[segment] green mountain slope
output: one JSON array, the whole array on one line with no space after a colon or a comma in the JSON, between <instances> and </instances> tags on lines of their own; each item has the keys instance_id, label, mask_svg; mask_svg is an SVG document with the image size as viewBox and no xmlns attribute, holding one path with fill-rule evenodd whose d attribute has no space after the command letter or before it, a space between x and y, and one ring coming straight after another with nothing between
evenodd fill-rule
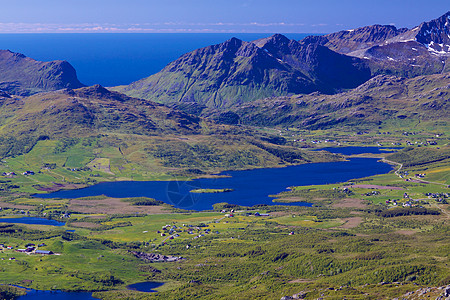
<instances>
[{"instance_id":1,"label":"green mountain slope","mask_svg":"<svg viewBox=\"0 0 450 300\"><path fill-rule=\"evenodd\" d=\"M103 180L126 179L145 179L169 175L192 176L232 169L242 169L334 160L340 160L339 156L300 150L294 147L283 145L284 140L243 128L218 124L151 101L134 98L115 92L111 92L98 85L73 90L68 89L38 94L24 98L5 95L0 98L0 157L15 157L12 164L18 167L17 172L21 172L31 169L37 171L48 166L60 168L63 175L52 180L56 182L64 178L68 178L77 183L85 183L83 178L99 174L84 171L77 176L67 172L66 168L88 169L97 168Z\"/></svg>"},{"instance_id":2,"label":"green mountain slope","mask_svg":"<svg viewBox=\"0 0 450 300\"><path fill-rule=\"evenodd\" d=\"M447 127L450 120L449 114L450 108L450 74L428 75L407 79L394 76L382 75L375 77L353 90L333 95L314 93L307 95L297 95L289 97L268 98L237 106L225 112L219 111L204 110L203 114L220 121L227 116L233 116L233 122L257 126L296 126L306 129L351 128L355 131L368 128L386 128L392 126L417 128L421 126L432 125L440 127Z\"/></svg>"},{"instance_id":3,"label":"green mountain slope","mask_svg":"<svg viewBox=\"0 0 450 300\"><path fill-rule=\"evenodd\" d=\"M278 34L269 38L252 42L244 42L235 38L220 44L199 49L184 55L170 64L159 73L126 86L115 89L132 96L166 103L181 102L193 102L210 107L228 107L238 104L266 97L320 91L326 93L331 93L344 88L353 88L370 78L370 72L362 60L339 54L319 45L303 45Z\"/></svg>"}]
</instances>

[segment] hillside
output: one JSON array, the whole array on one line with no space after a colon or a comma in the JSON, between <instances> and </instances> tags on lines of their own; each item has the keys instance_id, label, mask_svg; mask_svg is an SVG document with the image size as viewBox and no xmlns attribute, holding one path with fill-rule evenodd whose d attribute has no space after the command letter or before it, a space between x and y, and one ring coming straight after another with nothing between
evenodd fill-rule
<instances>
[{"instance_id":1,"label":"hillside","mask_svg":"<svg viewBox=\"0 0 450 300\"><path fill-rule=\"evenodd\" d=\"M252 42L245 42L235 38L229 40L223 43L199 49L184 55L164 68L161 72L126 86L115 88L131 96L148 99L164 103L185 102L192 102L210 107L227 107L265 97L320 91L326 93L331 93L344 88L353 88L370 78L370 72L362 60L339 54L323 46L317 45L303 45L278 34L268 38Z\"/></svg>"},{"instance_id":2,"label":"hillside","mask_svg":"<svg viewBox=\"0 0 450 300\"><path fill-rule=\"evenodd\" d=\"M75 69L66 61L57 61L45 62L37 61L22 54L12 52L8 50L0 50L0 89L9 93L23 96L30 95L40 92L57 90L64 88L78 88L83 86L77 78Z\"/></svg>"},{"instance_id":3,"label":"hillside","mask_svg":"<svg viewBox=\"0 0 450 300\"><path fill-rule=\"evenodd\" d=\"M421 76L409 79L394 76L380 75L371 79L357 88L346 92L330 95L316 93L286 97L268 98L237 106L225 112L220 111L204 110L202 115L207 115L211 118L227 123L238 123L256 126L297 126L304 129L352 128L353 131L370 128L386 128L393 126L406 128L411 127L432 126L445 127L449 125L450 97L450 73L442 74Z\"/></svg>"},{"instance_id":4,"label":"hillside","mask_svg":"<svg viewBox=\"0 0 450 300\"><path fill-rule=\"evenodd\" d=\"M108 162L107 172L101 174L108 177L99 180L108 180L119 178L145 178L164 175L195 176L206 173L214 173L225 170L275 166L311 162L339 160L339 156L310 152L283 145L283 140L278 140L267 134L261 134L249 129L218 124L151 101L134 98L115 92L110 92L100 85L71 90L67 89L24 97L5 95L0 98L0 157L15 157L19 161L18 165L38 170L44 166L54 165L60 168L91 168L90 163L99 166L97 160ZM80 178L93 175L89 170L82 175L74 176L73 181L84 183ZM63 178L72 178L74 174L66 174ZM60 181L61 177L55 177L55 182Z\"/></svg>"}]
</instances>

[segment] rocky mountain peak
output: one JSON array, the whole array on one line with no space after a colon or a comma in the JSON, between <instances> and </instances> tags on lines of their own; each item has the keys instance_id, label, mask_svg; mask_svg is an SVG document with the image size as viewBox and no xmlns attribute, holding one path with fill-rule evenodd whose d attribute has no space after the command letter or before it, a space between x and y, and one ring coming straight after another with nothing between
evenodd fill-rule
<instances>
[{"instance_id":1,"label":"rocky mountain peak","mask_svg":"<svg viewBox=\"0 0 450 300\"><path fill-rule=\"evenodd\" d=\"M251 43L255 44L255 45L260 48L269 47L274 45L278 45L276 46L279 47L283 45L288 45L291 40L289 39L285 36L281 34L275 34L269 37L256 40Z\"/></svg>"},{"instance_id":2,"label":"rocky mountain peak","mask_svg":"<svg viewBox=\"0 0 450 300\"><path fill-rule=\"evenodd\" d=\"M20 53L16 53L11 51L9 49L7 50L0 50L0 59L4 60L5 59L14 59L19 60L17 59L22 59L26 58L26 56Z\"/></svg>"},{"instance_id":3,"label":"rocky mountain peak","mask_svg":"<svg viewBox=\"0 0 450 300\"><path fill-rule=\"evenodd\" d=\"M219 48L219 51L231 52L235 52L242 46L243 42L243 41L237 38L233 37L232 38L220 44L218 44Z\"/></svg>"},{"instance_id":4,"label":"rocky mountain peak","mask_svg":"<svg viewBox=\"0 0 450 300\"><path fill-rule=\"evenodd\" d=\"M450 55L450 11L438 18L430 21L421 23L420 25L408 31L393 38L387 40L384 44L389 44L401 42L408 42L413 41L427 48L432 55L439 56L446 56Z\"/></svg>"},{"instance_id":5,"label":"rocky mountain peak","mask_svg":"<svg viewBox=\"0 0 450 300\"><path fill-rule=\"evenodd\" d=\"M450 11L436 19L422 23L416 30L416 35L415 37L416 41L429 47L431 51L437 52L441 54L450 54Z\"/></svg>"}]
</instances>

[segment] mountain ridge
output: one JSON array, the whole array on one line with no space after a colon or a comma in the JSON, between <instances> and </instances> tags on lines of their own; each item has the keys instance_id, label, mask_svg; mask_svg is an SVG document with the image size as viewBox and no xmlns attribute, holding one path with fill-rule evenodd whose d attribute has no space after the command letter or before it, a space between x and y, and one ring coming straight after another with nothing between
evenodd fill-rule
<instances>
[{"instance_id":1,"label":"mountain ridge","mask_svg":"<svg viewBox=\"0 0 450 300\"><path fill-rule=\"evenodd\" d=\"M370 72L362 60L339 54L320 45L302 45L281 35L275 35L266 39L256 42L246 42L233 38L223 43L198 49L184 55L167 66L161 72L126 86L114 88L119 91L132 96L159 101L164 103L177 102L195 102L211 107L228 107L232 105L270 96L301 93L309 93L317 90L327 93L332 93L340 89L356 87L370 77ZM330 65L329 60L335 62Z\"/></svg>"},{"instance_id":2,"label":"mountain ridge","mask_svg":"<svg viewBox=\"0 0 450 300\"><path fill-rule=\"evenodd\" d=\"M193 103L213 109L220 108L225 110L234 106L264 98L316 92L334 94L356 87L373 77L382 74L411 78L417 76L444 73L450 69L450 42L449 25L450 11L437 19L426 22L412 29L402 28L398 29L391 25L373 25L329 34L322 36L310 36L300 41L291 40L280 34L250 42L246 42L233 38L223 43L202 48L183 55L156 74L125 86L112 88L132 96L169 104L179 103L179 107L186 107L183 103L188 103L191 109ZM449 49L448 53L441 49Z\"/></svg>"}]
</instances>

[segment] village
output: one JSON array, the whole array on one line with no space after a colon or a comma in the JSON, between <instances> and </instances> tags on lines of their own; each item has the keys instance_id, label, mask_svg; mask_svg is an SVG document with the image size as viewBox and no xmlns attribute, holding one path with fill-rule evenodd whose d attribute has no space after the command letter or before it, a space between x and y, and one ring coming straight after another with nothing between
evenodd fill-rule
<instances>
[{"instance_id":1,"label":"village","mask_svg":"<svg viewBox=\"0 0 450 300\"><path fill-rule=\"evenodd\" d=\"M38 248L48 246L44 243L42 243L37 246L35 244L31 243L26 244L24 248L18 249L14 249L15 247L14 246L10 246L3 244L0 243L0 253L8 253L10 254L14 252L27 254L30 255L60 255L48 250L42 250ZM11 261L17 260L15 256L11 256L7 259ZM2 260L6 259L2 257L1 260Z\"/></svg>"}]
</instances>

